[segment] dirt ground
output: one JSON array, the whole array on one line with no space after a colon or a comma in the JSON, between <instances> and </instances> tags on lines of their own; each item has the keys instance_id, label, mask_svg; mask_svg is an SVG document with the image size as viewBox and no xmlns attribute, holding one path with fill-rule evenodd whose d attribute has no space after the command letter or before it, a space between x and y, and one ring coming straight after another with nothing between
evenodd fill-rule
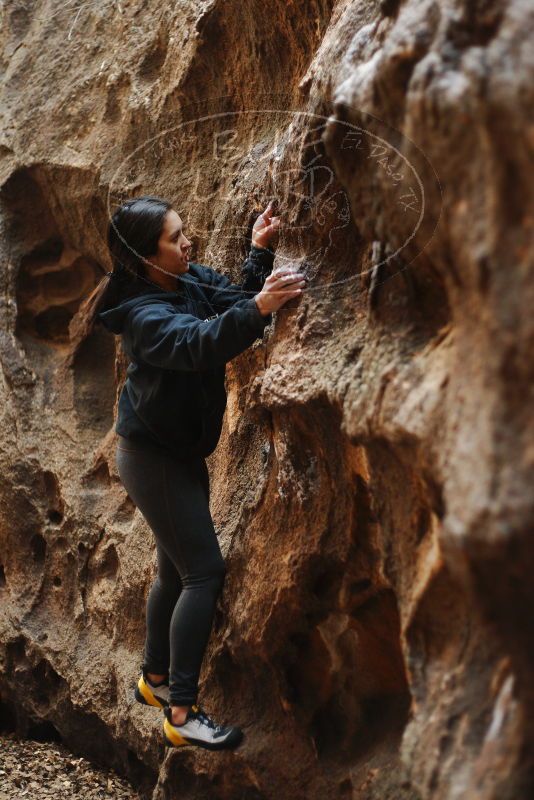
<instances>
[{"instance_id":1,"label":"dirt ground","mask_svg":"<svg viewBox=\"0 0 534 800\"><path fill-rule=\"evenodd\" d=\"M113 772L99 770L83 757L75 757L62 743L52 742L41 742L19 738L13 733L0 734L0 800L18 800L25 797L43 799L50 797L56 800L96 800L102 798L121 800L140 800L140 796L133 789L128 782Z\"/></svg>"}]
</instances>

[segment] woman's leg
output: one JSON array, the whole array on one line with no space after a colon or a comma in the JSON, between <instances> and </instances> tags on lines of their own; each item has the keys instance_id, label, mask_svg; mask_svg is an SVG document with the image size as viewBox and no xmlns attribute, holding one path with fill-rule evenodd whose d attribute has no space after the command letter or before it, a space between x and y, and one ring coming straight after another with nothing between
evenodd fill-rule
<instances>
[{"instance_id":1,"label":"woman's leg","mask_svg":"<svg viewBox=\"0 0 534 800\"><path fill-rule=\"evenodd\" d=\"M189 463L185 469L183 463L170 459L164 464L164 497L173 534L163 544L179 565L183 587L174 609L170 624L170 702L172 706L186 706L196 703L198 694L198 683L203 658L211 632L216 603L223 586L226 566L220 550L209 508L209 489L207 464L203 458ZM178 484L181 488L180 493L174 490Z\"/></svg>"},{"instance_id":2,"label":"woman's leg","mask_svg":"<svg viewBox=\"0 0 534 800\"><path fill-rule=\"evenodd\" d=\"M209 508L209 484L207 466L204 459L180 461L164 454L146 450L138 443L128 443L117 447L117 468L124 487L149 524L159 545L173 564L182 581L182 590L178 596L170 621L170 698L172 706L187 706L196 702L200 669L212 626L216 602L223 585L226 568L219 546ZM162 652L156 644L158 659ZM161 641L158 637L159 621L155 640ZM147 637L153 639L151 630Z\"/></svg>"},{"instance_id":3,"label":"woman's leg","mask_svg":"<svg viewBox=\"0 0 534 800\"><path fill-rule=\"evenodd\" d=\"M158 541L156 541L158 573L152 585L148 595L146 609L146 636L144 652L144 666L151 675L166 676L169 670L170 660L170 651L169 632L172 615L177 601L182 589L182 582L179 574L174 564Z\"/></svg>"}]
</instances>

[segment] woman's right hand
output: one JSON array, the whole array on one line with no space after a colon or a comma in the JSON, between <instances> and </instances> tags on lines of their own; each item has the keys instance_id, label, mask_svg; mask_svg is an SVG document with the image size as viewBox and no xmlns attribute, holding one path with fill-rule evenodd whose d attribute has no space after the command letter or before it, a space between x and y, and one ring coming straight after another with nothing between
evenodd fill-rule
<instances>
[{"instance_id":1,"label":"woman's right hand","mask_svg":"<svg viewBox=\"0 0 534 800\"><path fill-rule=\"evenodd\" d=\"M262 316L266 316L274 311L278 310L283 304L294 297L299 297L302 292L302 288L306 283L307 279L305 275L288 268L279 268L271 273L267 278L262 289L254 298Z\"/></svg>"}]
</instances>

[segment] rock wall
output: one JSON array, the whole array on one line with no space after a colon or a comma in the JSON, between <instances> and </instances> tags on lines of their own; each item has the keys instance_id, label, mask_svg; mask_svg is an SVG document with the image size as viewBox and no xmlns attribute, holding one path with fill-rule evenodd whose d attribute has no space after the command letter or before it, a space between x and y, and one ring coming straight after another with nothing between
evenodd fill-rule
<instances>
[{"instance_id":1,"label":"rock wall","mask_svg":"<svg viewBox=\"0 0 534 800\"><path fill-rule=\"evenodd\" d=\"M533 202L529 168L534 144L532 35L534 11L528 0L203 0L64 3L58 1L6 2L2 25L3 69L0 177L2 214L1 371L0 710L22 733L56 734L81 754L125 772L149 798L269 800L279 798L522 800L534 789L532 749L532 490ZM193 257L237 279L253 215L271 195L279 197L283 223L276 261L304 266L312 280L304 296L279 310L265 337L227 366L229 399L221 443L209 460L213 515L228 569L202 674L201 700L213 714L244 726L246 740L235 753L163 752L160 716L131 702L144 638L144 601L157 566L150 531L121 486L114 464L114 416L126 365L119 341L100 329L84 337L79 305L108 266L104 237L108 216L118 201L144 192L170 198L187 223L195 245Z\"/></svg>"}]
</instances>

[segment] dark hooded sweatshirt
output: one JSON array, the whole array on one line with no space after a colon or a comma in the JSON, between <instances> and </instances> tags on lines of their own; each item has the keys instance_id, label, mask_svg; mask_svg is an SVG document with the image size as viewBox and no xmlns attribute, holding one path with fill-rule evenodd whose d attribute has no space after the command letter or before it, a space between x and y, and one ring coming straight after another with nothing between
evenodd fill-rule
<instances>
[{"instance_id":1,"label":"dark hooded sweatshirt","mask_svg":"<svg viewBox=\"0 0 534 800\"><path fill-rule=\"evenodd\" d=\"M190 262L188 272L177 278L177 291L163 290L140 279L110 278L113 285L97 317L111 332L121 335L123 349L129 360L127 378L120 394L115 432L125 437L171 453L181 459L210 455L218 444L227 400L225 386L225 364L246 349L257 339L262 337L265 328L272 320L272 314L261 316L254 298L272 269L274 254L267 249L253 247L241 268L243 279L242 285L232 284L229 279L207 266Z\"/></svg>"}]
</instances>

